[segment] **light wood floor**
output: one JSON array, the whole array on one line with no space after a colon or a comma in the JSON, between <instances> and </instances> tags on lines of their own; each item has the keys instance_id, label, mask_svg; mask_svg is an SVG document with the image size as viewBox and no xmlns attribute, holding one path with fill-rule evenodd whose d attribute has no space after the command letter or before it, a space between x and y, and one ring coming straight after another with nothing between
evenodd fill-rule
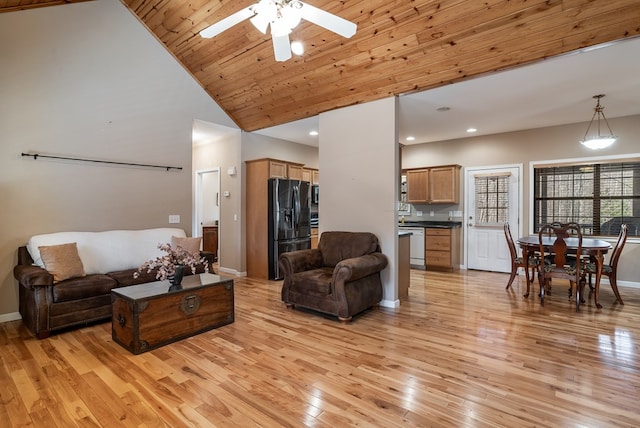
<instances>
[{"instance_id":1,"label":"light wood floor","mask_svg":"<svg viewBox=\"0 0 640 428\"><path fill-rule=\"evenodd\" d=\"M227 426L344 427L448 426L453 427L640 427L640 289L620 288L626 305L617 305L609 286L603 286L600 312L591 301L578 314L566 296L566 287L558 280L543 309L536 298L523 299L525 285L522 276L516 279L513 290L505 291L507 274L466 271L450 274L412 271L409 299L397 310L378 308L364 313L347 326L314 313L286 309L279 299L280 282L235 279L236 323L136 356L113 342L109 322L37 340L31 337L20 321L0 324L0 426L70 427L74 426L137 427Z\"/></svg>"}]
</instances>

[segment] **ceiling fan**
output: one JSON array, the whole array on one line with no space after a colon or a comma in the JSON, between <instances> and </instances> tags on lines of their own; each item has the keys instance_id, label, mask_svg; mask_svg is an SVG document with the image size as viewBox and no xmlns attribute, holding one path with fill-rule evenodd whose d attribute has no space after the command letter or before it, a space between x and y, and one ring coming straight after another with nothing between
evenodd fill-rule
<instances>
[{"instance_id":1,"label":"ceiling fan","mask_svg":"<svg viewBox=\"0 0 640 428\"><path fill-rule=\"evenodd\" d=\"M244 20L249 19L258 30L265 34L269 25L271 33L275 57L276 61L286 61L292 57L289 35L302 19L306 20L349 39L356 33L356 24L347 20L298 0L259 0L258 2L235 13L200 31L200 36L204 38L211 38L219 34Z\"/></svg>"}]
</instances>

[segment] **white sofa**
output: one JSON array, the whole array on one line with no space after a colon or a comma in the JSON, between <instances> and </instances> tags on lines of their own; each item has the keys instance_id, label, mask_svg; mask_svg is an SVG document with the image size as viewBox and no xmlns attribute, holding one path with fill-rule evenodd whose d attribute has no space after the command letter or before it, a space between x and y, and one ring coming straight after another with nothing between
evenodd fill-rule
<instances>
[{"instance_id":1,"label":"white sofa","mask_svg":"<svg viewBox=\"0 0 640 428\"><path fill-rule=\"evenodd\" d=\"M101 274L130 269L136 269L146 261L153 259L164 254L156 247L161 243L170 243L173 236L180 237L186 237L185 231L179 228L157 228L141 230L116 230L96 232L63 232L38 235L31 237L27 244L27 249L35 264L45 269L38 247L57 245L75 242L86 275Z\"/></svg>"}]
</instances>

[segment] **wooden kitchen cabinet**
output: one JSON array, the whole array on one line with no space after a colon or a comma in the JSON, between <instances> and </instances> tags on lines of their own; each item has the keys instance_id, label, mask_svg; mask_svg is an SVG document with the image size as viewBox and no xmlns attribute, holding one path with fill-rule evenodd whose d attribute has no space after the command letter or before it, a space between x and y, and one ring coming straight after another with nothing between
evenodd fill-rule
<instances>
[{"instance_id":1,"label":"wooden kitchen cabinet","mask_svg":"<svg viewBox=\"0 0 640 428\"><path fill-rule=\"evenodd\" d=\"M296 164L288 163L287 166L287 174L288 174L287 178L295 180L304 180L303 175L304 177L304 173L302 164Z\"/></svg>"},{"instance_id":2,"label":"wooden kitchen cabinet","mask_svg":"<svg viewBox=\"0 0 640 428\"><path fill-rule=\"evenodd\" d=\"M308 182L313 185L318 184L319 180L319 173L317 169L309 168L303 168L302 171L302 180Z\"/></svg>"},{"instance_id":3,"label":"wooden kitchen cabinet","mask_svg":"<svg viewBox=\"0 0 640 428\"><path fill-rule=\"evenodd\" d=\"M458 165L443 166L406 170L407 188L407 203L437 204L441 203L454 204L459 203L460 185L460 170L462 168Z\"/></svg>"},{"instance_id":4,"label":"wooden kitchen cabinet","mask_svg":"<svg viewBox=\"0 0 640 428\"><path fill-rule=\"evenodd\" d=\"M311 228L311 248L313 249L317 249L318 245L319 236L318 233L318 228Z\"/></svg>"},{"instance_id":5,"label":"wooden kitchen cabinet","mask_svg":"<svg viewBox=\"0 0 640 428\"><path fill-rule=\"evenodd\" d=\"M428 191L429 187L429 169L422 169L418 170L406 170L407 192L407 203L427 203L429 199L429 195Z\"/></svg>"},{"instance_id":6,"label":"wooden kitchen cabinet","mask_svg":"<svg viewBox=\"0 0 640 428\"><path fill-rule=\"evenodd\" d=\"M451 165L446 166L430 168L429 183L430 198L430 203L459 203L460 185L460 165Z\"/></svg>"},{"instance_id":7,"label":"wooden kitchen cabinet","mask_svg":"<svg viewBox=\"0 0 640 428\"><path fill-rule=\"evenodd\" d=\"M304 181L311 183L312 177L312 172L311 170L307 168L303 168L302 171L302 176L301 180Z\"/></svg>"},{"instance_id":8,"label":"wooden kitchen cabinet","mask_svg":"<svg viewBox=\"0 0 640 428\"><path fill-rule=\"evenodd\" d=\"M459 268L460 262L460 228L431 228L427 227L425 230L425 255L426 269L431 270L452 271Z\"/></svg>"},{"instance_id":9,"label":"wooden kitchen cabinet","mask_svg":"<svg viewBox=\"0 0 640 428\"><path fill-rule=\"evenodd\" d=\"M262 175L266 176L266 179L271 178L278 178L303 180L303 164L268 158L263 158L254 160L246 161L247 165L251 165L251 168L255 170L259 170Z\"/></svg>"},{"instance_id":10,"label":"wooden kitchen cabinet","mask_svg":"<svg viewBox=\"0 0 640 428\"><path fill-rule=\"evenodd\" d=\"M250 242L246 247L246 261L247 275L250 277L268 279L268 178L287 178L285 177L274 177L273 165L281 164L286 175L286 162L276 161L272 159L258 159L246 161L246 230L247 236L251 237Z\"/></svg>"},{"instance_id":11,"label":"wooden kitchen cabinet","mask_svg":"<svg viewBox=\"0 0 640 428\"><path fill-rule=\"evenodd\" d=\"M265 160L268 167L268 172L269 178L288 178L288 170L286 162L272 159Z\"/></svg>"},{"instance_id":12,"label":"wooden kitchen cabinet","mask_svg":"<svg viewBox=\"0 0 640 428\"><path fill-rule=\"evenodd\" d=\"M214 255L214 261L218 261L218 226L203 226L202 231L202 243L203 251L212 252Z\"/></svg>"}]
</instances>

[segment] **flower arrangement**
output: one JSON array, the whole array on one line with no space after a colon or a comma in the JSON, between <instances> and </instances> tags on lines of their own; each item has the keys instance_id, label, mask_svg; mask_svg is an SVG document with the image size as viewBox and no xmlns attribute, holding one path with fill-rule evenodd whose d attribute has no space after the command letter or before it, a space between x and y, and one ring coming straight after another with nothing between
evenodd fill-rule
<instances>
[{"instance_id":1,"label":"flower arrangement","mask_svg":"<svg viewBox=\"0 0 640 428\"><path fill-rule=\"evenodd\" d=\"M160 280L164 280L168 279L174 275L176 267L181 265L186 267L190 267L193 274L195 274L197 266L201 264L205 265L205 272L209 272L207 260L185 250L179 246L173 248L168 244L159 244L158 248L167 254L148 261L142 264L134 274L134 278L139 278L141 272L149 273L155 269L157 269L156 279Z\"/></svg>"}]
</instances>

